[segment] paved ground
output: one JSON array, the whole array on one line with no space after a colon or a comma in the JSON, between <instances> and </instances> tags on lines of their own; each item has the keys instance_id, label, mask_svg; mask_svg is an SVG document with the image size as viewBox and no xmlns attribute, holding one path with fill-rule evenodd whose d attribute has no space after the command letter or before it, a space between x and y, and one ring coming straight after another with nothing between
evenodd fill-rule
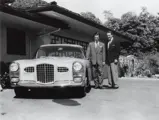
<instances>
[{"instance_id":1,"label":"paved ground","mask_svg":"<svg viewBox=\"0 0 159 120\"><path fill-rule=\"evenodd\" d=\"M12 89L8 89L3 92L0 92L0 119L3 120L42 120L50 120L48 119L55 120L159 120L159 81L153 80L154 81L146 80L147 81L139 80L127 80L123 79L125 80L120 80L119 85L120 83L120 88L115 90L110 89L96 90L92 88L91 92L87 96L83 98L72 98L68 99L64 97L62 98L54 98L46 97L36 98L38 97L30 98L16 98Z\"/></svg>"}]
</instances>

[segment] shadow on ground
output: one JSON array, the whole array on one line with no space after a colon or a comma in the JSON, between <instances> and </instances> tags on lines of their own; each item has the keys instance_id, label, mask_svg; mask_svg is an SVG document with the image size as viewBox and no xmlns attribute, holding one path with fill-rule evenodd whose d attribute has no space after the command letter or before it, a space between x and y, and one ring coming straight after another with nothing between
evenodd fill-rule
<instances>
[{"instance_id":1,"label":"shadow on ground","mask_svg":"<svg viewBox=\"0 0 159 120\"><path fill-rule=\"evenodd\" d=\"M66 106L77 106L82 105L80 103L74 100L68 99L53 99L52 101L58 104L60 104Z\"/></svg>"},{"instance_id":2,"label":"shadow on ground","mask_svg":"<svg viewBox=\"0 0 159 120\"><path fill-rule=\"evenodd\" d=\"M114 89L118 89L116 88L110 87L107 85L103 85L102 89L104 90L105 89L111 90ZM92 87L93 88L95 89L95 86L93 84ZM98 89L99 89L99 88L98 87Z\"/></svg>"}]
</instances>

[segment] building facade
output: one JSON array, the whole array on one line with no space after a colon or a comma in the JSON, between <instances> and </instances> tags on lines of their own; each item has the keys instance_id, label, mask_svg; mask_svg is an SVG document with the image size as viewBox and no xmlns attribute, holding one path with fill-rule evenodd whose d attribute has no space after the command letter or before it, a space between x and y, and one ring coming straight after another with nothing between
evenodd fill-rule
<instances>
[{"instance_id":1,"label":"building facade","mask_svg":"<svg viewBox=\"0 0 159 120\"><path fill-rule=\"evenodd\" d=\"M93 34L98 31L101 35L101 39L102 43L107 41L106 32L110 30L109 29L97 24L82 17L78 14L56 5L47 6L34 9L26 11L20 11L12 8L8 6L0 6L0 51L0 61L2 61L6 63L9 63L15 60L22 59L29 59L34 57L36 51L39 47L40 45L47 44L59 44L57 43L64 44L62 43L71 44L75 44L83 46L84 50L86 51L89 42L93 41ZM119 42L125 42L129 41L127 38L113 31L116 38Z\"/></svg>"}]
</instances>

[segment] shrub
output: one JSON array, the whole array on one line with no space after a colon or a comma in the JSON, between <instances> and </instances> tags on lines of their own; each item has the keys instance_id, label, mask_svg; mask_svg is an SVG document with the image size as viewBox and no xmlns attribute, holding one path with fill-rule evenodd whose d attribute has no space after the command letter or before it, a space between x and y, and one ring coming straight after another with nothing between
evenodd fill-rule
<instances>
[{"instance_id":1,"label":"shrub","mask_svg":"<svg viewBox=\"0 0 159 120\"><path fill-rule=\"evenodd\" d=\"M141 61L138 66L135 72L136 75L140 75L138 74L145 76L150 77L155 74L159 74L159 53L154 53L156 54L151 54L144 56L143 57L141 60Z\"/></svg>"}]
</instances>

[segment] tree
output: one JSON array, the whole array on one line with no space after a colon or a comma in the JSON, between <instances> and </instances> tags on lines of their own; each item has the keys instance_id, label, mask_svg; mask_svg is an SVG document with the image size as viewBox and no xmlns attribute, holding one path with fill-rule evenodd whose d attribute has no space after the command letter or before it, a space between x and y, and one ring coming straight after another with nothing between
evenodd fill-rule
<instances>
[{"instance_id":1,"label":"tree","mask_svg":"<svg viewBox=\"0 0 159 120\"><path fill-rule=\"evenodd\" d=\"M127 55L128 54L132 54L138 56L145 52L152 52L156 51L157 48L159 52L159 17L153 15L148 12L146 7L142 7L142 9L139 15L136 15L136 14L132 12L128 12L122 15L120 19L116 18L113 17L108 19L108 21L106 21L104 25L121 33L122 34L123 34L130 37L133 41L133 45L132 45L126 48L124 46L123 49L126 49L122 51L128 51Z\"/></svg>"},{"instance_id":2,"label":"tree","mask_svg":"<svg viewBox=\"0 0 159 120\"><path fill-rule=\"evenodd\" d=\"M104 27L105 26L116 31L118 31L118 30L120 27L120 19L114 17L112 12L110 10L106 10L103 12L106 22L104 23Z\"/></svg>"},{"instance_id":3,"label":"tree","mask_svg":"<svg viewBox=\"0 0 159 120\"><path fill-rule=\"evenodd\" d=\"M15 0L15 2L13 2L11 6L15 8L25 9L38 7L39 6L43 6L48 4L48 3L42 0Z\"/></svg>"},{"instance_id":4,"label":"tree","mask_svg":"<svg viewBox=\"0 0 159 120\"><path fill-rule=\"evenodd\" d=\"M101 20L94 15L93 13L89 12L81 12L80 15L87 19L92 21L98 24L102 24Z\"/></svg>"},{"instance_id":5,"label":"tree","mask_svg":"<svg viewBox=\"0 0 159 120\"><path fill-rule=\"evenodd\" d=\"M107 21L112 18L113 18L113 13L109 10L104 10L103 15L104 13L104 16Z\"/></svg>"},{"instance_id":6,"label":"tree","mask_svg":"<svg viewBox=\"0 0 159 120\"><path fill-rule=\"evenodd\" d=\"M121 23L120 19L116 18L109 18L109 20L104 23L104 27L105 25L106 27L116 31L119 31L120 27L120 21Z\"/></svg>"}]
</instances>

